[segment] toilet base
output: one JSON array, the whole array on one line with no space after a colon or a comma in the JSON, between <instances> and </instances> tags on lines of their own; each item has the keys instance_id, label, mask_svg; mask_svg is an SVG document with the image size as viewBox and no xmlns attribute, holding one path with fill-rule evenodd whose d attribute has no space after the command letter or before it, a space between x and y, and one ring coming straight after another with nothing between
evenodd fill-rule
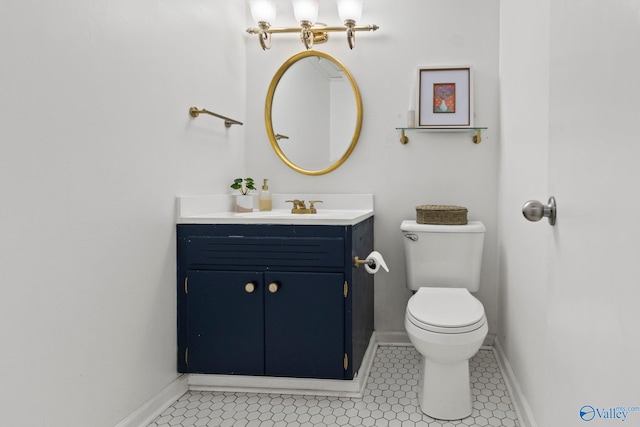
<instances>
[{"instance_id":1,"label":"toilet base","mask_svg":"<svg viewBox=\"0 0 640 427\"><path fill-rule=\"evenodd\" d=\"M448 420L457 420L465 418L471 415L472 409L469 368L469 361L465 360L451 364L443 364L432 361L423 356L422 357L419 393L418 397L422 412L435 419Z\"/></svg>"}]
</instances>

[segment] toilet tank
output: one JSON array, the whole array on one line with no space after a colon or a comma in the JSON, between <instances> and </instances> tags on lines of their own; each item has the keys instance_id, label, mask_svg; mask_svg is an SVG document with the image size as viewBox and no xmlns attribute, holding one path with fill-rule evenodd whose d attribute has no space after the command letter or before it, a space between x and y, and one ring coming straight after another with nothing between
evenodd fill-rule
<instances>
[{"instance_id":1,"label":"toilet tank","mask_svg":"<svg viewBox=\"0 0 640 427\"><path fill-rule=\"evenodd\" d=\"M471 221L466 225L441 225L419 224L414 220L406 220L401 223L405 253L405 264L407 279L407 287L413 291L423 287L465 288L471 292L476 292L479 288L484 235L486 229L483 223L479 221Z\"/></svg>"}]
</instances>

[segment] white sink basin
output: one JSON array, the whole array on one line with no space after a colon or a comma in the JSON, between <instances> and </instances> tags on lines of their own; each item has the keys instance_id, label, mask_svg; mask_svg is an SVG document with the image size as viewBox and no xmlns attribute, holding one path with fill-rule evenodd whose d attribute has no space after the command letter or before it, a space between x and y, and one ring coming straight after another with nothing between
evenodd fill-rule
<instances>
[{"instance_id":1,"label":"white sink basin","mask_svg":"<svg viewBox=\"0 0 640 427\"><path fill-rule=\"evenodd\" d=\"M239 213L229 210L233 204L231 196L227 195L211 196L196 196L178 197L178 223L205 224L289 224L312 225L353 225L373 215L373 195L338 195L320 194L305 195L273 194L274 209L270 211L258 211L243 213ZM291 208L283 201L295 198L306 200L323 200L322 204L316 204L317 214L291 214Z\"/></svg>"}]
</instances>

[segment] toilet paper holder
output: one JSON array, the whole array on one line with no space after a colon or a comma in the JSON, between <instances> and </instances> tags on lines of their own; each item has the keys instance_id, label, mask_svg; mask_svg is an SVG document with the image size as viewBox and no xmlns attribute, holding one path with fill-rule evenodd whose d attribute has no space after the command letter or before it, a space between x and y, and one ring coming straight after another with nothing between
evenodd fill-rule
<instances>
[{"instance_id":1,"label":"toilet paper holder","mask_svg":"<svg viewBox=\"0 0 640 427\"><path fill-rule=\"evenodd\" d=\"M376 274L379 270L381 268L388 272L390 272L383 257L378 251L373 251L364 259L360 259L357 255L353 259L353 264L354 268L358 268L360 265L364 265L366 272L370 274Z\"/></svg>"},{"instance_id":2,"label":"toilet paper holder","mask_svg":"<svg viewBox=\"0 0 640 427\"><path fill-rule=\"evenodd\" d=\"M370 267L375 268L376 264L374 260L372 259L361 259L357 256L356 255L353 259L353 265L356 269L357 268L361 265L367 265Z\"/></svg>"}]
</instances>

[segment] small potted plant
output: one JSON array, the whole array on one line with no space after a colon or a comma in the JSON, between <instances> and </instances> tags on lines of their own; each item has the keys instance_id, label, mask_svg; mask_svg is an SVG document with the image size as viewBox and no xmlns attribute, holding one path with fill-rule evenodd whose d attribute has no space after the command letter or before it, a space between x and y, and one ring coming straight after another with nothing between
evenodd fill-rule
<instances>
[{"instance_id":1,"label":"small potted plant","mask_svg":"<svg viewBox=\"0 0 640 427\"><path fill-rule=\"evenodd\" d=\"M236 212L253 212L253 201L254 197L248 193L252 190L256 190L253 178L236 178L230 187L235 190L239 191L241 195L236 195Z\"/></svg>"}]
</instances>

